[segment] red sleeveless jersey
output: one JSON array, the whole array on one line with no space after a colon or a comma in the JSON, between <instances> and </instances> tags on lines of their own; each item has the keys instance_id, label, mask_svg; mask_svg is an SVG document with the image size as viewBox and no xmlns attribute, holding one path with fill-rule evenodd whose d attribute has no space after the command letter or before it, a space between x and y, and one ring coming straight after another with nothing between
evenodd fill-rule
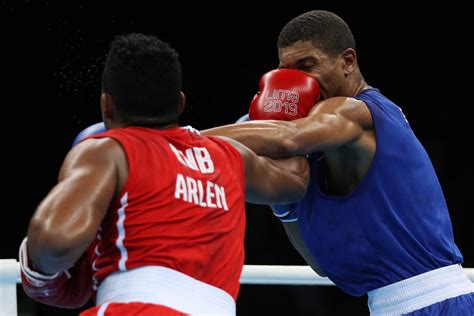
<instances>
[{"instance_id":1,"label":"red sleeveless jersey","mask_svg":"<svg viewBox=\"0 0 474 316\"><path fill-rule=\"evenodd\" d=\"M183 128L160 130L136 127L127 127L108 131L93 138L110 137L120 142L128 158L129 175L122 191L112 204L101 225L96 239L89 248L94 274L94 290L110 274L117 271L124 271L143 266L161 266L173 269L228 292L236 300L240 285L239 281L244 262L245 204L245 186L243 161L238 151L228 143L218 138L201 136Z\"/></svg>"}]
</instances>

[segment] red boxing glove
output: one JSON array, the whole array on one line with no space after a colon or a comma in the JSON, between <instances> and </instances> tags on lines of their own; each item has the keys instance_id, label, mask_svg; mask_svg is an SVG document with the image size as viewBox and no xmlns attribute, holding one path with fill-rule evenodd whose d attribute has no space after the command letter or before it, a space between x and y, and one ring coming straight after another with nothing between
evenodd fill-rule
<instances>
[{"instance_id":1,"label":"red boxing glove","mask_svg":"<svg viewBox=\"0 0 474 316\"><path fill-rule=\"evenodd\" d=\"M289 121L307 116L311 108L319 101L320 95L320 90L318 82L314 78L299 70L287 69L282 68L271 71L267 73L260 79L259 86L260 91L256 94L251 103L249 113L250 119L255 120L284 120Z\"/></svg>"},{"instance_id":2,"label":"red boxing glove","mask_svg":"<svg viewBox=\"0 0 474 316\"><path fill-rule=\"evenodd\" d=\"M92 295L92 272L90 263L86 255L82 256L74 266L68 270L50 276L42 274L33 270L29 264L29 260L27 252L27 239L25 238L20 247L19 258L22 283L23 290L30 298L41 303L48 305L65 308L78 308L84 305Z\"/></svg>"}]
</instances>

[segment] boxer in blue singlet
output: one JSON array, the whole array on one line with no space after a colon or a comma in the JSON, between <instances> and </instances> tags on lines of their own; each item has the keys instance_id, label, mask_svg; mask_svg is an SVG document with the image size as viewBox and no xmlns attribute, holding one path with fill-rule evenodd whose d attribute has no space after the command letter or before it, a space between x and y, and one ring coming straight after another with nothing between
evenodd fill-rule
<instances>
[{"instance_id":1,"label":"boxer in blue singlet","mask_svg":"<svg viewBox=\"0 0 474 316\"><path fill-rule=\"evenodd\" d=\"M295 18L285 25L279 36L278 45L280 68L298 69L315 78L320 86L322 100L315 105L307 117L291 121L252 121L200 131L205 135L224 135L242 142L259 154L276 158L307 154L311 167L311 179L305 198L296 205L274 207L274 212L282 221L292 243L316 272L329 277L340 289L354 296L368 295L371 315L474 315L474 285L463 272L461 265L463 258L454 241L452 225L442 190L428 155L414 134L407 120L399 107L365 82L357 63L354 38L347 24L335 14L325 11L310 11Z\"/></svg>"}]
</instances>

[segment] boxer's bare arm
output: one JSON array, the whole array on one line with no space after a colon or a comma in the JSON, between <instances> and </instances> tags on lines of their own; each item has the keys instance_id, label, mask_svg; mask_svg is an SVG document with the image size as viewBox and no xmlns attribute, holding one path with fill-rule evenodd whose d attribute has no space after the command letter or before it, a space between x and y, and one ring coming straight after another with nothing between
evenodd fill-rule
<instances>
[{"instance_id":1,"label":"boxer's bare arm","mask_svg":"<svg viewBox=\"0 0 474 316\"><path fill-rule=\"evenodd\" d=\"M107 139L93 139L85 141L73 148L66 157L61 169L58 183L40 204L30 222L28 233L28 252L37 269L41 272L48 274L53 274L70 268L83 253L96 235L99 226L118 187L119 179L117 160L124 159L125 154L118 143L108 137Z\"/></svg>"},{"instance_id":2,"label":"boxer's bare arm","mask_svg":"<svg viewBox=\"0 0 474 316\"><path fill-rule=\"evenodd\" d=\"M233 139L222 137L235 147L241 154L243 158L245 167L246 193L246 200L251 203L266 204L289 203L299 201L304 197L309 180L309 166L307 160L302 157L296 157L287 159L275 160L256 155L252 150Z\"/></svg>"},{"instance_id":3,"label":"boxer's bare arm","mask_svg":"<svg viewBox=\"0 0 474 316\"><path fill-rule=\"evenodd\" d=\"M222 126L200 131L201 135L212 136L224 136L232 138L242 143L260 155L276 158L290 157L296 155L305 155L320 151L332 150L348 144L356 144L365 134L369 130L373 130L373 124L370 112L364 102L352 98L340 97L333 97L320 102L313 108L307 117L291 121L280 121L270 120L252 121Z\"/></svg>"}]
</instances>

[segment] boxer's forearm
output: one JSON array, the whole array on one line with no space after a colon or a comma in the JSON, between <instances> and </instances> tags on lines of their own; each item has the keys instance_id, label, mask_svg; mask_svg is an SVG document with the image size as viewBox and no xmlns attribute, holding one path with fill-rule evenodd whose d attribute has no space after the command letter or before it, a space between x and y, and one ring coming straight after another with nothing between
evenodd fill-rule
<instances>
[{"instance_id":1,"label":"boxer's forearm","mask_svg":"<svg viewBox=\"0 0 474 316\"><path fill-rule=\"evenodd\" d=\"M225 136L236 140L253 150L256 154L273 158L286 158L291 156L291 152L287 142L290 136L293 132L293 124L283 121L277 121L269 120L267 121L262 120L258 121L252 121L222 126L200 131L201 135L210 136Z\"/></svg>"}]
</instances>

